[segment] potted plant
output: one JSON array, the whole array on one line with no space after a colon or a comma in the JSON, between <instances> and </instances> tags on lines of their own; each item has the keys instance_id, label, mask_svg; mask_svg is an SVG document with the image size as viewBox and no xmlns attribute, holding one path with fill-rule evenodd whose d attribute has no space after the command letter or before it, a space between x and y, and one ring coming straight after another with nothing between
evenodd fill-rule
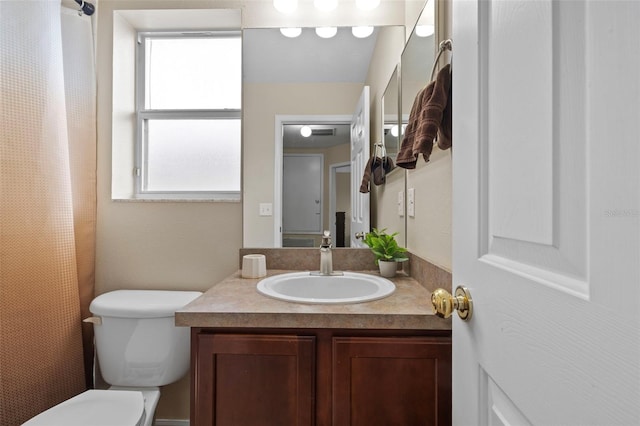
<instances>
[{"instance_id":1,"label":"potted plant","mask_svg":"<svg viewBox=\"0 0 640 426\"><path fill-rule=\"evenodd\" d=\"M380 274L384 277L394 277L397 269L397 263L408 260L406 253L406 248L400 247L394 237L399 233L387 234L386 229L378 230L374 227L373 230L365 235L364 242L372 251L375 256L375 263L379 266Z\"/></svg>"}]
</instances>

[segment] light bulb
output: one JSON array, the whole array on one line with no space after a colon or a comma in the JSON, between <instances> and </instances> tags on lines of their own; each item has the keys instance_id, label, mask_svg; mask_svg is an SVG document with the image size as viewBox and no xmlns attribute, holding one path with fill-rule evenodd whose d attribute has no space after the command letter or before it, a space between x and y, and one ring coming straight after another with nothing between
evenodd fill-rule
<instances>
[{"instance_id":1,"label":"light bulb","mask_svg":"<svg viewBox=\"0 0 640 426\"><path fill-rule=\"evenodd\" d=\"M417 25L415 29L415 34L419 37L427 37L433 35L435 31L435 29L433 25Z\"/></svg>"},{"instance_id":2,"label":"light bulb","mask_svg":"<svg viewBox=\"0 0 640 426\"><path fill-rule=\"evenodd\" d=\"M312 132L312 129L308 126L306 125L301 127L300 132L301 136L306 137L304 138L311 136Z\"/></svg>"},{"instance_id":3,"label":"light bulb","mask_svg":"<svg viewBox=\"0 0 640 426\"><path fill-rule=\"evenodd\" d=\"M288 14L291 13L296 10L298 2L297 0L274 0L273 3L275 9L282 13Z\"/></svg>"},{"instance_id":4,"label":"light bulb","mask_svg":"<svg viewBox=\"0 0 640 426\"><path fill-rule=\"evenodd\" d=\"M398 129L398 125L393 125L391 128L390 132L393 137L397 137L399 133Z\"/></svg>"},{"instance_id":5,"label":"light bulb","mask_svg":"<svg viewBox=\"0 0 640 426\"><path fill-rule=\"evenodd\" d=\"M359 9L364 10L370 10L374 9L378 7L380 3L380 0L356 0L356 4Z\"/></svg>"},{"instance_id":6,"label":"light bulb","mask_svg":"<svg viewBox=\"0 0 640 426\"><path fill-rule=\"evenodd\" d=\"M333 10L337 7L338 1L339 0L314 0L314 6L319 10L325 11L329 11Z\"/></svg>"},{"instance_id":7,"label":"light bulb","mask_svg":"<svg viewBox=\"0 0 640 426\"><path fill-rule=\"evenodd\" d=\"M315 29L317 35L322 38L331 38L337 34L337 27L319 27Z\"/></svg>"},{"instance_id":8,"label":"light bulb","mask_svg":"<svg viewBox=\"0 0 640 426\"><path fill-rule=\"evenodd\" d=\"M285 36L290 38L294 38L299 36L301 34L302 30L301 28L297 27L291 27L289 28L280 28L280 32Z\"/></svg>"},{"instance_id":9,"label":"light bulb","mask_svg":"<svg viewBox=\"0 0 640 426\"><path fill-rule=\"evenodd\" d=\"M352 33L355 37L360 38L365 38L369 36L373 33L375 27L371 26L359 26L357 27L352 27Z\"/></svg>"}]
</instances>

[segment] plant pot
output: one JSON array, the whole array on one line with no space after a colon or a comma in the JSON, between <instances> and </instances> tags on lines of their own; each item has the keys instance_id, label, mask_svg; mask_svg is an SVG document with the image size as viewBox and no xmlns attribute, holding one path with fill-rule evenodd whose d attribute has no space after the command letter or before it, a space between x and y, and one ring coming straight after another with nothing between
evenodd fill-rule
<instances>
[{"instance_id":1,"label":"plant pot","mask_svg":"<svg viewBox=\"0 0 640 426\"><path fill-rule=\"evenodd\" d=\"M397 267L397 261L384 261L380 260L379 263L379 267L380 275L384 277L389 278L393 277L396 275Z\"/></svg>"}]
</instances>

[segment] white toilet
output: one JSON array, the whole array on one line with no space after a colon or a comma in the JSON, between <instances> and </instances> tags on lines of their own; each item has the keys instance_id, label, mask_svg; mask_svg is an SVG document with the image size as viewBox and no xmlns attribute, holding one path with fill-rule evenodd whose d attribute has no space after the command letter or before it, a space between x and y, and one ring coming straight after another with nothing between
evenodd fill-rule
<instances>
[{"instance_id":1,"label":"white toilet","mask_svg":"<svg viewBox=\"0 0 640 426\"><path fill-rule=\"evenodd\" d=\"M24 423L25 426L151 426L154 413L160 394L159 387L176 381L188 373L190 358L190 329L174 326L174 313L202 294L198 292L141 290L118 290L97 296L90 305L90 310L95 316L88 320L94 324L96 350L102 376L112 386L107 390L89 390L57 405Z\"/></svg>"}]
</instances>

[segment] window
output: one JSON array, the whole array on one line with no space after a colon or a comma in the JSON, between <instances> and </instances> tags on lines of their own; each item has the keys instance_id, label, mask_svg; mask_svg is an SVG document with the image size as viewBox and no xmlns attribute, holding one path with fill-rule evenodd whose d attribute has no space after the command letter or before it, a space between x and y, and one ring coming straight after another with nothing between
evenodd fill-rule
<instances>
[{"instance_id":1,"label":"window","mask_svg":"<svg viewBox=\"0 0 640 426\"><path fill-rule=\"evenodd\" d=\"M188 199L240 199L241 157L241 40L239 32L208 32L204 33L139 33L136 82L137 135L136 152L136 194L137 198Z\"/></svg>"}]
</instances>

